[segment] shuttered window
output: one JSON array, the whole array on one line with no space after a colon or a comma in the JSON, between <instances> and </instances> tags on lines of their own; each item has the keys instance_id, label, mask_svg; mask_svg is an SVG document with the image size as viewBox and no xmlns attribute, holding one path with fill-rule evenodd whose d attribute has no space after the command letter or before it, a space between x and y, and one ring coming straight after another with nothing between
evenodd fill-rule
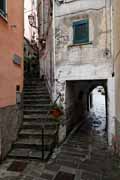
<instances>
[{"instance_id":1,"label":"shuttered window","mask_svg":"<svg viewBox=\"0 0 120 180\"><path fill-rule=\"evenodd\" d=\"M74 22L73 25L73 43L76 44L85 43L89 42L89 20L87 19L83 19L85 20L81 20L77 22Z\"/></svg>"},{"instance_id":2,"label":"shuttered window","mask_svg":"<svg viewBox=\"0 0 120 180\"><path fill-rule=\"evenodd\" d=\"M0 0L0 13L5 16L6 16L6 0Z\"/></svg>"}]
</instances>

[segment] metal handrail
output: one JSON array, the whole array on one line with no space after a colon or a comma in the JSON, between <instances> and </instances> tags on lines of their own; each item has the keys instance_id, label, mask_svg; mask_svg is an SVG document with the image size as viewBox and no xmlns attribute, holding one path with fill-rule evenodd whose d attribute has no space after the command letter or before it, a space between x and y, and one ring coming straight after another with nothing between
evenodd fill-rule
<instances>
[{"instance_id":1,"label":"metal handrail","mask_svg":"<svg viewBox=\"0 0 120 180\"><path fill-rule=\"evenodd\" d=\"M55 105L58 100L61 96L61 93L59 93L59 94L55 100L54 99L53 105ZM50 112L51 109L49 109L47 115L48 116Z\"/></svg>"},{"instance_id":2,"label":"metal handrail","mask_svg":"<svg viewBox=\"0 0 120 180\"><path fill-rule=\"evenodd\" d=\"M61 93L60 92L56 99L53 103L54 104L56 104L57 100L61 97Z\"/></svg>"},{"instance_id":3,"label":"metal handrail","mask_svg":"<svg viewBox=\"0 0 120 180\"><path fill-rule=\"evenodd\" d=\"M44 139L44 135L45 127L43 122L42 127L42 138L41 136L42 142L42 160L44 161L45 156L44 149L44 144L45 146ZM54 104L56 104L57 100L61 97L61 93L59 93L59 94L53 103ZM51 109L49 109L47 115L47 119L50 112Z\"/></svg>"}]
</instances>

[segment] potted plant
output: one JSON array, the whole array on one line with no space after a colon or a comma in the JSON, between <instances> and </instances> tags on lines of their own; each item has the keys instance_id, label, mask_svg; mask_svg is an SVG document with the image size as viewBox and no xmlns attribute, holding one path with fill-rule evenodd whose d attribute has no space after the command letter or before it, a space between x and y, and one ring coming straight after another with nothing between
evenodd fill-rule
<instances>
[{"instance_id":1,"label":"potted plant","mask_svg":"<svg viewBox=\"0 0 120 180\"><path fill-rule=\"evenodd\" d=\"M50 111L49 112L53 117L54 119L58 119L59 117L63 115L63 107L62 106L55 103L56 104L52 104L50 107Z\"/></svg>"}]
</instances>

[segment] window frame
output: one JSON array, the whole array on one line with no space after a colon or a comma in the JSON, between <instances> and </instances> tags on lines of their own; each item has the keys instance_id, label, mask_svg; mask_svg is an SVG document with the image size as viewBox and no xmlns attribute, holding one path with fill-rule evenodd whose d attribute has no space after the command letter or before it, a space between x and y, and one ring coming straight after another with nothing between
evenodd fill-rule
<instances>
[{"instance_id":1,"label":"window frame","mask_svg":"<svg viewBox=\"0 0 120 180\"><path fill-rule=\"evenodd\" d=\"M75 45L80 44L88 44L89 42L89 19L88 18L86 19L82 19L78 21L73 22L73 44L77 44ZM84 39L81 35L81 37L79 37L79 40L76 36L75 31L78 26L79 28L79 25L83 25L83 24L87 25L87 35Z\"/></svg>"}]
</instances>

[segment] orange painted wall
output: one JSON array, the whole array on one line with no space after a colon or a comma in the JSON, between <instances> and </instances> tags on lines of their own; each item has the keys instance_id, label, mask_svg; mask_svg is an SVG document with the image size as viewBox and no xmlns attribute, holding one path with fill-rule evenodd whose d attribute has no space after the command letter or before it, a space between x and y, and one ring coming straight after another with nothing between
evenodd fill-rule
<instances>
[{"instance_id":1,"label":"orange painted wall","mask_svg":"<svg viewBox=\"0 0 120 180\"><path fill-rule=\"evenodd\" d=\"M24 0L18 0L16 3L16 0L7 0L7 11L8 17L6 22L0 15L0 107L3 107L16 104L16 85L20 85L20 91L22 91L23 85L23 58L24 36ZM13 63L12 59L14 54L16 54L22 57L22 63L21 65L17 65ZM12 25L16 25L16 27L12 27Z\"/></svg>"}]
</instances>

